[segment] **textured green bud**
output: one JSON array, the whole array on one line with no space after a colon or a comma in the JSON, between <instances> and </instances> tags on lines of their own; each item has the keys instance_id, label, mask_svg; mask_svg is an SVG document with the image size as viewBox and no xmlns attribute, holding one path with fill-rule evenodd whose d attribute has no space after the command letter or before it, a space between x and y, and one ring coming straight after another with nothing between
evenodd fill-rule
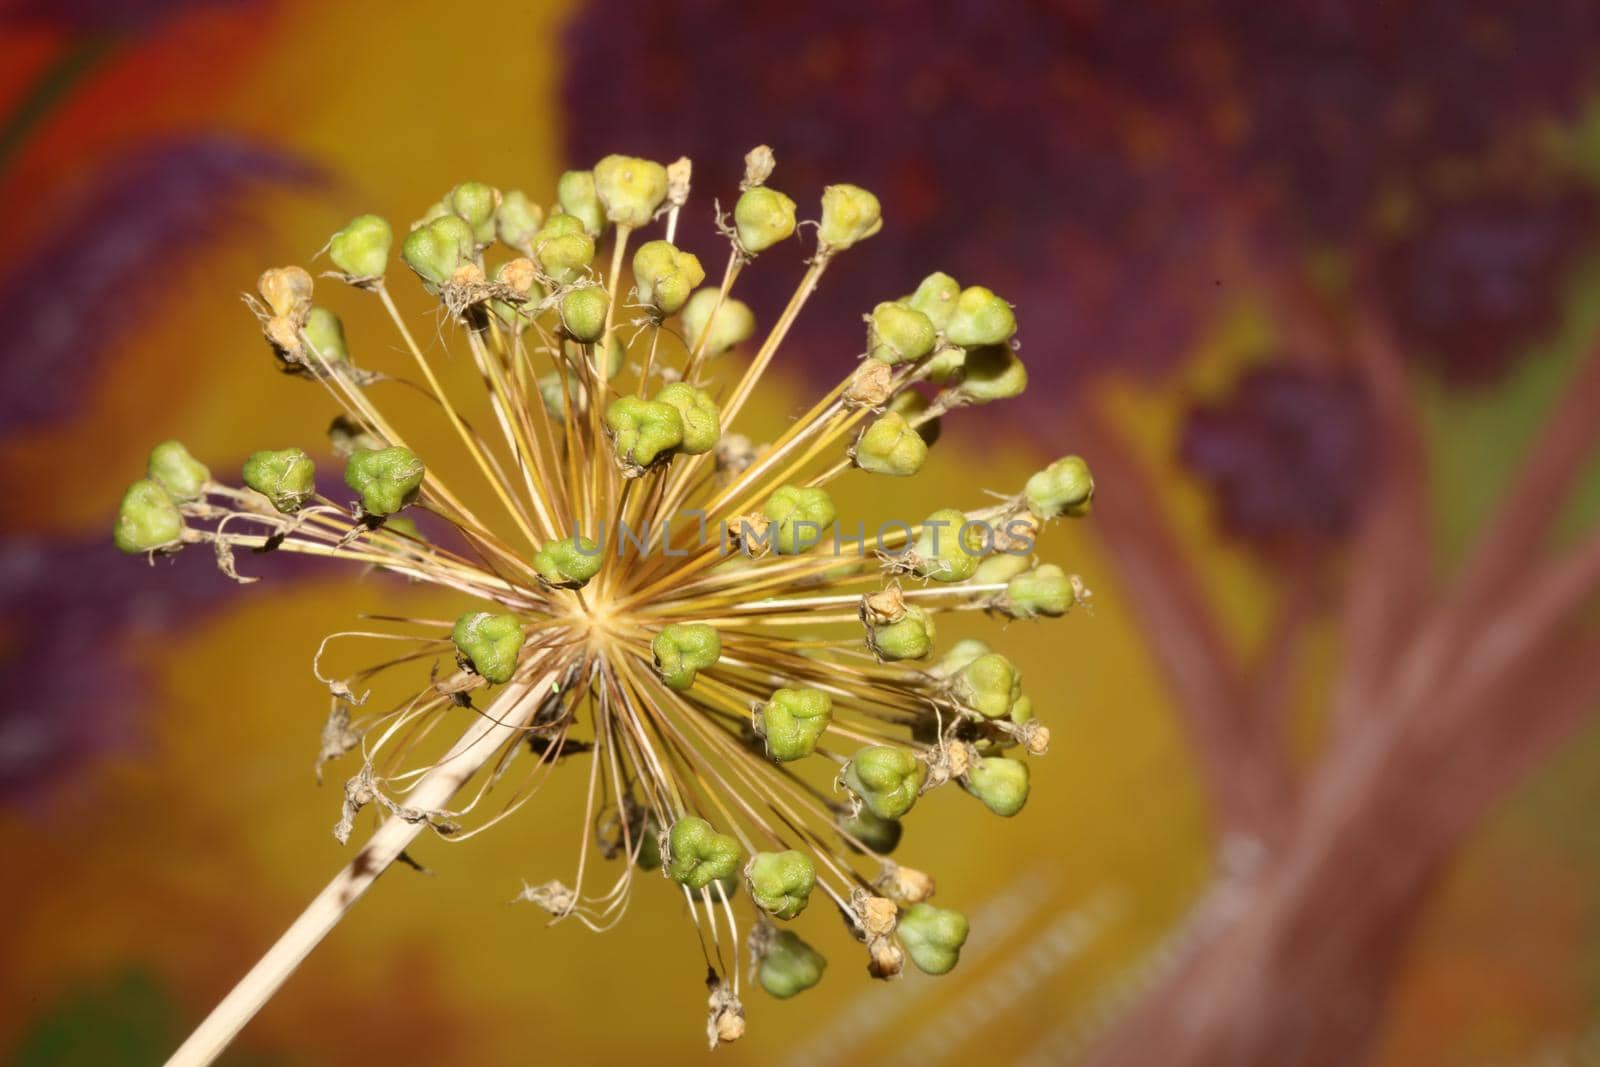
<instances>
[{"instance_id":1,"label":"textured green bud","mask_svg":"<svg viewBox=\"0 0 1600 1067\"><path fill-rule=\"evenodd\" d=\"M702 454L712 450L720 438L720 409L708 393L682 382L674 382L662 388L653 399L658 403L669 405L679 412L683 428L681 443L677 446L679 451L692 455Z\"/></svg>"},{"instance_id":2,"label":"textured green bud","mask_svg":"<svg viewBox=\"0 0 1600 1067\"><path fill-rule=\"evenodd\" d=\"M1011 306L984 286L970 286L962 291L944 329L945 337L953 344L968 348L1002 344L1016 333L1016 320Z\"/></svg>"},{"instance_id":3,"label":"textured green bud","mask_svg":"<svg viewBox=\"0 0 1600 1067\"><path fill-rule=\"evenodd\" d=\"M582 223L569 215L552 215L534 241L534 257L538 262L543 273L559 285L571 284L584 276L595 255L595 241L583 230Z\"/></svg>"},{"instance_id":4,"label":"textured green bud","mask_svg":"<svg viewBox=\"0 0 1600 1067\"><path fill-rule=\"evenodd\" d=\"M947 328L961 292L960 284L949 275L942 272L935 272L924 279L913 294L904 300L908 306L926 315L936 329L942 332Z\"/></svg>"},{"instance_id":5,"label":"textured green bud","mask_svg":"<svg viewBox=\"0 0 1600 1067\"><path fill-rule=\"evenodd\" d=\"M685 305L696 287L704 281L705 274L697 257L676 247L666 240L654 240L643 244L636 252L632 263L639 300L653 307L663 316L675 313Z\"/></svg>"},{"instance_id":6,"label":"textured green bud","mask_svg":"<svg viewBox=\"0 0 1600 1067\"><path fill-rule=\"evenodd\" d=\"M559 309L563 327L567 334L576 340L586 343L593 343L600 338L605 329L605 322L609 307L609 297L604 288L596 285L587 285L567 292L560 302Z\"/></svg>"},{"instance_id":7,"label":"textured green bud","mask_svg":"<svg viewBox=\"0 0 1600 1067\"><path fill-rule=\"evenodd\" d=\"M719 355L750 338L755 330L755 318L749 306L742 301L731 297L724 298L718 307L719 288L707 287L698 290L691 296L682 309L681 316L685 344L692 350L704 334L703 354L708 357Z\"/></svg>"},{"instance_id":8,"label":"textured green bud","mask_svg":"<svg viewBox=\"0 0 1600 1067\"><path fill-rule=\"evenodd\" d=\"M516 670L519 653L527 637L520 622L515 615L483 612L468 612L459 617L452 631L452 638L461 658L476 673L492 683L500 684L510 680Z\"/></svg>"},{"instance_id":9,"label":"textured green bud","mask_svg":"<svg viewBox=\"0 0 1600 1067\"><path fill-rule=\"evenodd\" d=\"M830 495L823 488L785 485L774 491L765 504L763 513L772 524L773 550L780 554L798 554L817 544L836 519L836 510Z\"/></svg>"},{"instance_id":10,"label":"textured green bud","mask_svg":"<svg viewBox=\"0 0 1600 1067\"><path fill-rule=\"evenodd\" d=\"M761 958L756 977L765 992L779 999L788 999L820 983L827 964L823 956L791 931L781 930L775 932Z\"/></svg>"},{"instance_id":11,"label":"textured green bud","mask_svg":"<svg viewBox=\"0 0 1600 1067\"><path fill-rule=\"evenodd\" d=\"M614 154L604 158L595 166L593 172L595 191L608 219L619 225L637 228L649 222L667 195L667 175L665 167L653 161Z\"/></svg>"},{"instance_id":12,"label":"textured green bud","mask_svg":"<svg viewBox=\"0 0 1600 1067\"><path fill-rule=\"evenodd\" d=\"M1021 674L1004 655L991 652L977 657L958 671L951 682L951 691L961 703L989 719L997 719L1008 715L1021 695Z\"/></svg>"},{"instance_id":13,"label":"textured green bud","mask_svg":"<svg viewBox=\"0 0 1600 1067\"><path fill-rule=\"evenodd\" d=\"M1082 458L1070 454L1054 462L1028 479L1024 489L1024 496L1031 512L1039 519L1046 520L1064 515L1076 518L1085 516L1090 512L1094 490L1094 482L1088 466Z\"/></svg>"},{"instance_id":14,"label":"textured green bud","mask_svg":"<svg viewBox=\"0 0 1600 1067\"><path fill-rule=\"evenodd\" d=\"M881 818L863 806L857 813L840 819L840 828L863 847L878 855L887 855L893 852L900 842L903 832L903 826L898 820Z\"/></svg>"},{"instance_id":15,"label":"textured green bud","mask_svg":"<svg viewBox=\"0 0 1600 1067\"><path fill-rule=\"evenodd\" d=\"M541 228L544 214L541 206L534 202L521 190L511 190L504 194L495 213L495 231L498 238L503 244L531 258L533 254L533 241Z\"/></svg>"},{"instance_id":16,"label":"textured green bud","mask_svg":"<svg viewBox=\"0 0 1600 1067\"><path fill-rule=\"evenodd\" d=\"M291 448L282 450L263 450L251 454L243 464L242 479L247 486L267 497L277 511L288 514L298 511L315 493L315 466L310 457L301 449Z\"/></svg>"},{"instance_id":17,"label":"textured green bud","mask_svg":"<svg viewBox=\"0 0 1600 1067\"><path fill-rule=\"evenodd\" d=\"M314 306L309 310L302 332L304 339L324 362L331 364L349 362L349 355L341 319L333 312L321 306Z\"/></svg>"},{"instance_id":18,"label":"textured green bud","mask_svg":"<svg viewBox=\"0 0 1600 1067\"><path fill-rule=\"evenodd\" d=\"M953 346L946 346L935 352L924 366L924 371L931 382L940 385L959 383L963 374L968 354L966 349Z\"/></svg>"},{"instance_id":19,"label":"textured green bud","mask_svg":"<svg viewBox=\"0 0 1600 1067\"><path fill-rule=\"evenodd\" d=\"M958 641L943 654L930 672L939 678L951 678L979 657L988 654L992 651L989 645L981 639L967 638Z\"/></svg>"},{"instance_id":20,"label":"textured green bud","mask_svg":"<svg viewBox=\"0 0 1600 1067\"><path fill-rule=\"evenodd\" d=\"M554 586L573 588L581 587L600 570L602 562L602 550L595 542L580 536L546 542L533 556L532 563L535 569L544 580Z\"/></svg>"},{"instance_id":21,"label":"textured green bud","mask_svg":"<svg viewBox=\"0 0 1600 1067\"><path fill-rule=\"evenodd\" d=\"M403 447L392 447L378 450L361 449L352 453L347 462L345 473L346 484L360 494L362 507L369 515L386 516L400 511L414 500L425 475L425 465L415 453Z\"/></svg>"},{"instance_id":22,"label":"textured green bud","mask_svg":"<svg viewBox=\"0 0 1600 1067\"><path fill-rule=\"evenodd\" d=\"M1070 577L1057 565L1043 564L1036 568L1017 575L1008 581L1004 600L1005 612L1015 618L1026 618L1041 615L1054 617L1064 615L1075 604L1075 594Z\"/></svg>"},{"instance_id":23,"label":"textured green bud","mask_svg":"<svg viewBox=\"0 0 1600 1067\"><path fill-rule=\"evenodd\" d=\"M907 605L904 617L893 623L868 627L868 646L881 660L891 661L925 658L932 653L936 632L932 617L923 609Z\"/></svg>"},{"instance_id":24,"label":"textured green bud","mask_svg":"<svg viewBox=\"0 0 1600 1067\"><path fill-rule=\"evenodd\" d=\"M1014 577L1030 569L1030 560L1027 556L1001 552L985 558L980 564L972 579L974 584L995 584L1007 582Z\"/></svg>"},{"instance_id":25,"label":"textured green bud","mask_svg":"<svg viewBox=\"0 0 1600 1067\"><path fill-rule=\"evenodd\" d=\"M445 202L453 214L462 219L471 227L476 247L481 248L493 242L496 232L496 212L501 202L500 192L484 182L468 181L456 185L445 198Z\"/></svg>"},{"instance_id":26,"label":"textured green bud","mask_svg":"<svg viewBox=\"0 0 1600 1067\"><path fill-rule=\"evenodd\" d=\"M899 819L911 810L928 773L928 766L908 750L891 746L869 746L858 751L846 766L843 775L844 783L862 802L866 809L882 819Z\"/></svg>"},{"instance_id":27,"label":"textured green bud","mask_svg":"<svg viewBox=\"0 0 1600 1067\"><path fill-rule=\"evenodd\" d=\"M825 187L822 198L822 215L818 231L818 243L825 252L843 250L877 233L882 227L881 207L877 197L865 189L849 184L838 184Z\"/></svg>"},{"instance_id":28,"label":"textured green bud","mask_svg":"<svg viewBox=\"0 0 1600 1067\"><path fill-rule=\"evenodd\" d=\"M123 553L136 554L160 549L176 543L184 530L184 520L176 504L165 489L153 479L143 479L132 484L123 496L114 527L114 543Z\"/></svg>"},{"instance_id":29,"label":"textured green bud","mask_svg":"<svg viewBox=\"0 0 1600 1067\"><path fill-rule=\"evenodd\" d=\"M590 237L597 237L605 227L605 216L595 189L594 174L587 170L570 170L563 173L557 184L557 198L563 212L580 221Z\"/></svg>"},{"instance_id":30,"label":"textured green bud","mask_svg":"<svg viewBox=\"0 0 1600 1067\"><path fill-rule=\"evenodd\" d=\"M887 364L894 365L920 359L932 352L936 339L935 326L924 313L897 302L884 302L877 305L868 319L868 356Z\"/></svg>"},{"instance_id":31,"label":"textured green bud","mask_svg":"<svg viewBox=\"0 0 1600 1067\"><path fill-rule=\"evenodd\" d=\"M199 499L210 477L209 469L195 459L180 441L170 440L159 444L151 450L147 463L147 477L159 484L174 501L185 502Z\"/></svg>"},{"instance_id":32,"label":"textured green bud","mask_svg":"<svg viewBox=\"0 0 1600 1067\"><path fill-rule=\"evenodd\" d=\"M962 379L955 392L968 404L982 404L1016 397L1024 391L1028 382L1028 375L1022 360L1007 346L1000 345L980 348L969 352L963 366Z\"/></svg>"},{"instance_id":33,"label":"textured green bud","mask_svg":"<svg viewBox=\"0 0 1600 1067\"><path fill-rule=\"evenodd\" d=\"M755 854L747 870L750 892L757 905L769 914L780 919L793 919L805 910L815 883L815 869L811 858L800 851L789 850L781 852L760 852Z\"/></svg>"},{"instance_id":34,"label":"textured green bud","mask_svg":"<svg viewBox=\"0 0 1600 1067\"><path fill-rule=\"evenodd\" d=\"M952 909L941 909L925 903L916 903L905 909L897 928L898 939L915 965L928 975L943 975L954 968L969 932L968 921L963 914Z\"/></svg>"},{"instance_id":35,"label":"textured green bud","mask_svg":"<svg viewBox=\"0 0 1600 1067\"><path fill-rule=\"evenodd\" d=\"M612 402L605 412L605 423L612 436L616 452L626 463L646 468L664 453L676 448L684 441L684 426L681 414L671 405L626 394Z\"/></svg>"},{"instance_id":36,"label":"textured green bud","mask_svg":"<svg viewBox=\"0 0 1600 1067\"><path fill-rule=\"evenodd\" d=\"M697 890L736 873L743 852L734 837L716 832L708 821L694 816L684 816L675 822L669 832L669 859L668 872L673 879L687 888Z\"/></svg>"},{"instance_id":37,"label":"textured green bud","mask_svg":"<svg viewBox=\"0 0 1600 1067\"><path fill-rule=\"evenodd\" d=\"M413 229L407 236L402 245L402 256L410 268L427 283L437 286L445 284L463 263L470 261L475 252L475 236L467 222L454 215L446 215Z\"/></svg>"},{"instance_id":38,"label":"textured green bud","mask_svg":"<svg viewBox=\"0 0 1600 1067\"><path fill-rule=\"evenodd\" d=\"M969 525L966 515L957 509L941 509L928 517L920 530L912 551L915 574L943 582L964 581L973 575L982 559L984 548L984 531L975 525Z\"/></svg>"},{"instance_id":39,"label":"textured green bud","mask_svg":"<svg viewBox=\"0 0 1600 1067\"><path fill-rule=\"evenodd\" d=\"M657 669L666 685L673 689L684 690L692 686L699 671L707 669L716 663L721 654L720 637L714 628L705 624L668 624L653 638L652 649Z\"/></svg>"},{"instance_id":40,"label":"textured green bud","mask_svg":"<svg viewBox=\"0 0 1600 1067\"><path fill-rule=\"evenodd\" d=\"M1027 800L1029 792L1029 769L1027 764L1015 759L1003 757L984 757L967 769L963 784L967 791L982 802L989 810L1002 817L1011 817L1021 811Z\"/></svg>"},{"instance_id":41,"label":"textured green bud","mask_svg":"<svg viewBox=\"0 0 1600 1067\"><path fill-rule=\"evenodd\" d=\"M782 193L765 186L757 186L744 191L735 205L734 218L739 244L746 254L755 255L791 236L796 228L796 204L792 199Z\"/></svg>"},{"instance_id":42,"label":"textured green bud","mask_svg":"<svg viewBox=\"0 0 1600 1067\"><path fill-rule=\"evenodd\" d=\"M797 760L813 754L818 741L829 725L832 715L832 699L828 693L815 688L777 689L762 710L762 729L764 733L767 753L772 759L782 762Z\"/></svg>"},{"instance_id":43,"label":"textured green bud","mask_svg":"<svg viewBox=\"0 0 1600 1067\"><path fill-rule=\"evenodd\" d=\"M338 269L354 280L381 278L385 273L393 239L392 229L384 218L372 214L364 214L355 217L330 239L328 250L330 258Z\"/></svg>"},{"instance_id":44,"label":"textured green bud","mask_svg":"<svg viewBox=\"0 0 1600 1067\"><path fill-rule=\"evenodd\" d=\"M904 417L891 411L879 417L864 431L856 442L854 460L856 467L869 472L897 476L913 476L922 466L928 452L928 445Z\"/></svg>"},{"instance_id":45,"label":"textured green bud","mask_svg":"<svg viewBox=\"0 0 1600 1067\"><path fill-rule=\"evenodd\" d=\"M930 405L928 399L920 392L913 388L907 388L899 391L891 398L886 409L901 415L910 423L928 411ZM941 421L938 417L917 422L916 430L930 447L937 441L941 428Z\"/></svg>"}]
</instances>

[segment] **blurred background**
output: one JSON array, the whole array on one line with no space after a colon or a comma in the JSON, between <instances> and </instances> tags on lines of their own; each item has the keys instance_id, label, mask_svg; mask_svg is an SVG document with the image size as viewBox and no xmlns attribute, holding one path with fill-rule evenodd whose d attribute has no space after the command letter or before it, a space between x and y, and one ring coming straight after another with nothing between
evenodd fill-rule
<instances>
[{"instance_id":1,"label":"blurred background","mask_svg":"<svg viewBox=\"0 0 1600 1067\"><path fill-rule=\"evenodd\" d=\"M683 243L707 257L711 198L730 204L748 147L773 145L779 186L808 206L828 181L859 182L883 198L885 230L838 262L786 348L777 392L795 403L837 378L861 349L860 314L937 268L992 287L1017 305L1031 392L1006 410L949 420L932 469L1006 490L1064 451L1086 455L1100 483L1094 515L1045 547L1095 589L1094 612L1004 636L1056 738L1025 816L1002 825L953 803L939 839L908 838L902 859L940 873L940 902L966 909L975 928L961 967L946 978L870 983L838 934L828 980L786 1005L751 994L749 1037L715 1054L724 1062L1213 1064L1550 1065L1600 1062L1600 729L1600 468L1600 244L1600 9L1585 0L958 3L536 2L454 8L406 2L0 0L0 697L0 1058L16 1064L157 1064L347 857L330 835L341 791L311 775L326 695L309 671L317 641L359 611L427 610L403 583L269 560L260 584L236 588L196 552L151 570L110 547L114 505L153 442L176 436L219 472L257 448L320 439L330 411L276 373L239 295L265 266L305 262L352 213L411 219L460 179L550 191L561 171L615 151L697 163ZM429 873L392 871L229 1051L228 1064L698 1062L704 1057L702 972L676 895L641 891L623 927L602 937L505 905L521 885L561 874L577 831L560 797L467 845L420 844ZM769 323L801 270L797 250L742 292Z\"/></svg>"}]
</instances>

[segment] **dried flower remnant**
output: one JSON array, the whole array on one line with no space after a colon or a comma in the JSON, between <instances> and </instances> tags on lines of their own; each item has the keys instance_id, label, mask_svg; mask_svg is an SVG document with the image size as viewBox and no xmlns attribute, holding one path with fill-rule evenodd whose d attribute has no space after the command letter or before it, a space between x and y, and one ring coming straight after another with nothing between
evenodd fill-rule
<instances>
[{"instance_id":1,"label":"dried flower remnant","mask_svg":"<svg viewBox=\"0 0 1600 1067\"><path fill-rule=\"evenodd\" d=\"M334 634L317 660L334 702L321 758L359 757L336 831L343 838L368 806L387 815L360 854L181 1050L179 1062L208 1062L383 869L424 829L458 841L520 809L558 764L588 778L584 819L615 874L598 890L587 847L569 884L544 872L520 898L600 931L619 923L643 872L657 869L683 892L706 958L712 1040L733 1040L746 1028L737 955L741 909L754 916L748 947L760 986L782 999L820 981L826 962L795 934L771 926L842 914L875 977L898 976L906 958L932 974L954 966L967 926L959 912L927 906L934 879L888 860L921 793L954 782L998 815L1015 815L1027 800L1028 767L1001 749L1043 755L1049 733L1035 721L1016 666L989 648L935 662L937 616L959 610L1027 618L1064 614L1081 584L1031 556L1040 523L1086 512L1094 483L1081 459L1059 460L1013 495L968 508L940 506L923 523L842 515L829 488L840 479L913 476L923 466L939 415L1020 390L1013 307L990 291L934 272L910 297L874 302L860 367L766 445L731 431L828 265L884 226L882 205L868 190L837 183L823 194L817 244L792 300L746 363L725 355L757 335L755 320L731 290L758 255L764 267L797 232L794 201L767 186L775 160L764 148L751 154L720 283L706 288L699 260L670 243L689 170L618 155L564 176L550 208L476 181L455 186L397 241L387 221L361 215L332 238L326 250L350 298L381 303L414 370L366 371L357 361L389 344L346 335L305 268L267 270L250 302L273 354L336 403L331 439L353 498L338 501L317 493L312 456L300 448L266 448L248 458L240 487L219 481L174 441L159 446L117 518L118 546L152 556L206 544L232 576L236 548L337 558L448 588L471 602L456 620L394 619L388 631ZM460 452L426 455L378 403L409 374L434 401ZM444 312L434 352L423 347L389 289L394 248ZM328 646L381 641L374 665L346 676L327 674ZM437 369L445 357L470 360L484 388L474 397L444 389ZM377 679L415 678L398 704L367 705ZM406 514L425 511L459 540L420 538ZM666 233L628 253L629 238L661 217ZM990 364L1007 380L997 393L973 389ZM459 490L439 473L464 469L483 483ZM510 798L489 815L490 794Z\"/></svg>"}]
</instances>

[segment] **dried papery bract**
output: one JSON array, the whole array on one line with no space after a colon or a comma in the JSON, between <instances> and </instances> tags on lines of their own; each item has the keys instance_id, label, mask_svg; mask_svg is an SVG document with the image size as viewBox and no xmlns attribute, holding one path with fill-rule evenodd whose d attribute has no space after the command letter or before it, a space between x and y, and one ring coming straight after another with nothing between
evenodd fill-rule
<instances>
[{"instance_id":1,"label":"dried papery bract","mask_svg":"<svg viewBox=\"0 0 1600 1067\"><path fill-rule=\"evenodd\" d=\"M840 479L911 478L926 466L941 414L1015 394L1027 380L1013 349L1014 309L992 291L933 272L909 297L871 298L863 363L766 445L737 431L746 405L832 261L885 225L877 197L850 184L828 186L815 225L797 223L795 201L769 186L776 160L764 147L749 154L720 281L709 286L698 258L672 243L692 170L618 154L564 175L550 205L473 180L451 188L396 242L385 219L359 215L328 242L333 289L296 265L266 271L251 302L272 353L337 411L329 439L350 494L334 500L316 490L316 442L263 442L234 485L217 480L176 441L160 444L119 510L115 541L125 552L154 556L206 544L236 577L234 549L326 556L438 586L462 597L456 618L389 620L327 639L316 662L333 700L316 762L354 761L335 832L344 840L373 812L380 824L359 855L180 1050L173 1063L209 1062L379 874L423 831L461 841L515 814L551 773L585 776L584 847L571 867L541 856L520 899L600 931L618 924L638 886L682 892L709 971L707 1031L714 1044L743 1034L739 923L754 918L748 950L761 988L785 999L820 981L826 961L787 927L845 918L871 975L892 979L910 962L931 974L954 967L967 929L960 912L932 906L933 876L889 861L924 792L954 783L1002 817L1022 811L1030 782L1025 760L1048 741L1015 665L997 650L961 643L939 656L937 617L959 610L1030 619L1060 615L1087 596L1077 578L1032 557L1041 523L1087 512L1094 484L1077 456L1053 463L1013 496L996 499L975 469L970 485L944 481L925 521L853 513L834 497ZM733 290L743 271L797 260L793 236L818 238L793 297L764 335ZM424 427L389 420L384 403L399 389L425 392L453 448L421 450ZM347 339L334 305L375 300L397 336ZM394 247L435 307L413 323L394 300ZM438 368L464 360L477 372L481 395L446 391ZM371 666L345 675L330 665L369 645ZM379 373L354 358L391 351L401 357ZM374 691L410 693L385 704ZM430 741L461 735L445 752Z\"/></svg>"}]
</instances>

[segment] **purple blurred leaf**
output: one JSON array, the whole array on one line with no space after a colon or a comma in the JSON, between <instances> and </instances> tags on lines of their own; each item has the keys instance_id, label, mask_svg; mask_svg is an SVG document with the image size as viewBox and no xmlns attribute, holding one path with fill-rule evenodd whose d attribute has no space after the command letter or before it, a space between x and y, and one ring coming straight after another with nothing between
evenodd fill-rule
<instances>
[{"instance_id":1,"label":"purple blurred leaf","mask_svg":"<svg viewBox=\"0 0 1600 1067\"><path fill-rule=\"evenodd\" d=\"M308 184L321 178L314 166L274 148L222 135L203 135L155 143L129 153L103 169L76 204L59 214L45 241L13 259L11 270L0 279L0 422L9 431L64 414L81 395L84 384L127 332L138 325L139 295L154 288L172 264L197 245L222 235L248 215L247 195L265 185Z\"/></svg>"}]
</instances>

